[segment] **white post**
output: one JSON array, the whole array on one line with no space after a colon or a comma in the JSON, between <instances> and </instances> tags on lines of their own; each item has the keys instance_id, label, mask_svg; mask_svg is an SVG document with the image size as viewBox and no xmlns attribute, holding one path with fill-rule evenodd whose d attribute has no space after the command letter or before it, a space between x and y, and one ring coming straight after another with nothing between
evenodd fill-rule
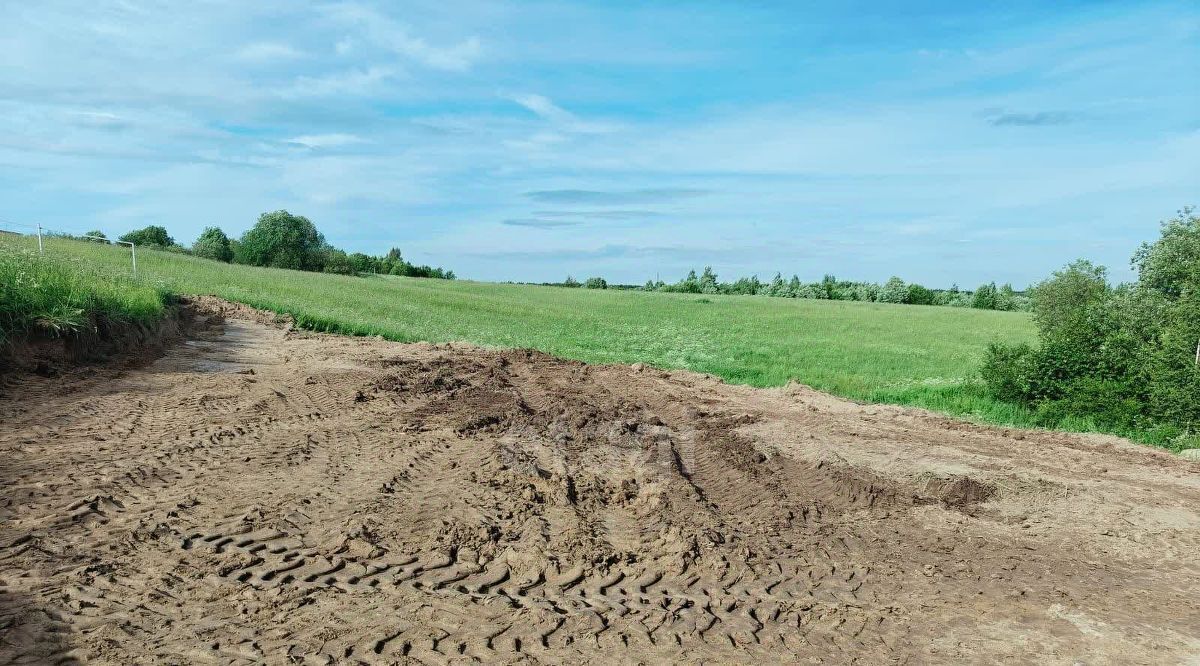
<instances>
[{"instance_id":1,"label":"white post","mask_svg":"<svg viewBox=\"0 0 1200 666\"><path fill-rule=\"evenodd\" d=\"M1200 366L1200 340L1198 340L1196 351L1195 362L1196 366Z\"/></svg>"},{"instance_id":2,"label":"white post","mask_svg":"<svg viewBox=\"0 0 1200 666\"><path fill-rule=\"evenodd\" d=\"M98 240L102 240L109 243L130 245L131 250L132 272L135 279L137 275L136 252L136 247L134 243L125 241L107 239L99 236L83 236L86 238L94 238Z\"/></svg>"},{"instance_id":3,"label":"white post","mask_svg":"<svg viewBox=\"0 0 1200 666\"><path fill-rule=\"evenodd\" d=\"M39 223L37 226L37 236L38 240L39 254L44 254L42 228Z\"/></svg>"}]
</instances>

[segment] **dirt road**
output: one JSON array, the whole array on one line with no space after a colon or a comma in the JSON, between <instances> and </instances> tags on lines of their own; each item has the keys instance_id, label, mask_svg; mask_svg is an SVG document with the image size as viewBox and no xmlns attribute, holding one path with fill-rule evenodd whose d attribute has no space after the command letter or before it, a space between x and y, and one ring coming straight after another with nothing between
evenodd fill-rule
<instances>
[{"instance_id":1,"label":"dirt road","mask_svg":"<svg viewBox=\"0 0 1200 666\"><path fill-rule=\"evenodd\" d=\"M1200 662L1200 465L1113 439L984 428L906 409L852 404L798 386L773 391L730 386L700 375L624 366L592 367L531 352L395 343L290 332L245 309L230 308L153 363L134 368L94 367L9 384L0 405L0 662L189 663L465 662L906 662L1173 663Z\"/></svg>"}]
</instances>

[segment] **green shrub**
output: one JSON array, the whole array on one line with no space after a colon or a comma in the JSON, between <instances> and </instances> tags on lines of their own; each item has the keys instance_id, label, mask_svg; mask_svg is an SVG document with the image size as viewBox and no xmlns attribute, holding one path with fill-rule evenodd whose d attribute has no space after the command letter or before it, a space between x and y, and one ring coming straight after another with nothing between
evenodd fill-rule
<instances>
[{"instance_id":1,"label":"green shrub","mask_svg":"<svg viewBox=\"0 0 1200 666\"><path fill-rule=\"evenodd\" d=\"M322 263L322 251L325 245L325 239L308 218L291 214L284 210L261 214L257 223L243 235L236 249L234 259L237 263L300 270L320 270Z\"/></svg>"},{"instance_id":2,"label":"green shrub","mask_svg":"<svg viewBox=\"0 0 1200 666\"><path fill-rule=\"evenodd\" d=\"M763 286L757 276L752 276L748 278L740 278L727 287L727 293L742 295L755 295L759 293Z\"/></svg>"},{"instance_id":3,"label":"green shrub","mask_svg":"<svg viewBox=\"0 0 1200 666\"><path fill-rule=\"evenodd\" d=\"M892 276L880 290L877 297L879 302L892 303L904 303L908 295L908 287L900 277Z\"/></svg>"},{"instance_id":4,"label":"green shrub","mask_svg":"<svg viewBox=\"0 0 1200 666\"><path fill-rule=\"evenodd\" d=\"M132 243L139 246L156 246L162 248L167 248L174 245L174 240L163 226L151 225L141 229L132 231L120 236L118 240L125 242Z\"/></svg>"},{"instance_id":5,"label":"green shrub","mask_svg":"<svg viewBox=\"0 0 1200 666\"><path fill-rule=\"evenodd\" d=\"M788 282L786 295L789 297L794 298L798 297L801 287L801 282L797 275L793 275L789 282Z\"/></svg>"},{"instance_id":6,"label":"green shrub","mask_svg":"<svg viewBox=\"0 0 1200 666\"><path fill-rule=\"evenodd\" d=\"M994 283L990 283L979 286L973 293L971 299L971 307L978 309L986 309L993 310L997 309L997 289Z\"/></svg>"},{"instance_id":7,"label":"green shrub","mask_svg":"<svg viewBox=\"0 0 1200 666\"><path fill-rule=\"evenodd\" d=\"M933 291L921 285L915 284L909 284L905 302L911 304L926 305L930 305L934 304L935 295Z\"/></svg>"},{"instance_id":8,"label":"green shrub","mask_svg":"<svg viewBox=\"0 0 1200 666\"><path fill-rule=\"evenodd\" d=\"M1035 353L1033 348L1028 344L1008 345L992 343L987 346L980 374L991 394L997 399L1014 402L1025 402L1029 400L1032 391L1030 378L1035 360Z\"/></svg>"},{"instance_id":9,"label":"green shrub","mask_svg":"<svg viewBox=\"0 0 1200 666\"><path fill-rule=\"evenodd\" d=\"M192 246L192 252L195 256L229 263L233 257L233 252L229 238L222 230L216 227L206 227Z\"/></svg>"},{"instance_id":10,"label":"green shrub","mask_svg":"<svg viewBox=\"0 0 1200 666\"><path fill-rule=\"evenodd\" d=\"M879 286L873 283L862 283L855 285L853 291L853 300L868 302L879 301L879 294L881 290Z\"/></svg>"},{"instance_id":11,"label":"green shrub","mask_svg":"<svg viewBox=\"0 0 1200 666\"><path fill-rule=\"evenodd\" d=\"M356 272L355 267L349 256L344 251L334 248L328 248L323 252L322 263L322 272L333 274L354 275Z\"/></svg>"},{"instance_id":12,"label":"green shrub","mask_svg":"<svg viewBox=\"0 0 1200 666\"><path fill-rule=\"evenodd\" d=\"M608 285L605 279L601 277L589 277L584 283L584 287L588 289L607 289Z\"/></svg>"},{"instance_id":13,"label":"green shrub","mask_svg":"<svg viewBox=\"0 0 1200 666\"><path fill-rule=\"evenodd\" d=\"M1080 417L1116 432L1146 431L1173 427L1180 432L1196 432L1200 427L1200 362L1196 359L1200 343L1200 220L1186 208L1175 218L1164 223L1159 241L1142 245L1132 260L1139 271L1137 283L1110 287L1105 268L1080 259L1031 289L1030 299L1040 341L1038 348L989 346L980 373L993 397L1035 408L1039 423L1052 426ZM979 296L989 284L976 292L972 303L978 305L982 298L995 298L999 307L1018 296L1004 288L987 297Z\"/></svg>"}]
</instances>

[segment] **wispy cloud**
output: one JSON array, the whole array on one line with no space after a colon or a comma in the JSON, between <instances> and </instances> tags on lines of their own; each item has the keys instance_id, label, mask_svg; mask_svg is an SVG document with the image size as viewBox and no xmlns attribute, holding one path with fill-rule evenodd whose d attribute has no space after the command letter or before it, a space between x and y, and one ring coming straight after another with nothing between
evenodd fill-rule
<instances>
[{"instance_id":1,"label":"wispy cloud","mask_svg":"<svg viewBox=\"0 0 1200 666\"><path fill-rule=\"evenodd\" d=\"M313 149L333 148L364 143L364 139L353 134L337 133L329 134L307 135L298 136L287 140L287 142Z\"/></svg>"},{"instance_id":2,"label":"wispy cloud","mask_svg":"<svg viewBox=\"0 0 1200 666\"><path fill-rule=\"evenodd\" d=\"M245 62L258 63L274 62L290 60L302 57L303 53L289 44L274 42L256 42L247 45L237 51L235 55L237 59Z\"/></svg>"},{"instance_id":3,"label":"wispy cloud","mask_svg":"<svg viewBox=\"0 0 1200 666\"><path fill-rule=\"evenodd\" d=\"M77 126L106 131L123 131L133 126L133 122L129 119L112 113L91 111L77 111L70 114L70 121Z\"/></svg>"},{"instance_id":4,"label":"wispy cloud","mask_svg":"<svg viewBox=\"0 0 1200 666\"><path fill-rule=\"evenodd\" d=\"M546 190L526 192L526 196L536 201L547 203L557 203L603 205L619 205L664 203L693 198L709 194L709 190L690 188L647 188L634 190L616 191L605 191L574 189Z\"/></svg>"},{"instance_id":5,"label":"wispy cloud","mask_svg":"<svg viewBox=\"0 0 1200 666\"><path fill-rule=\"evenodd\" d=\"M483 44L479 37L471 36L448 45L434 45L425 38L413 35L409 27L398 22L387 15L367 5L355 3L346 3L329 6L325 10L328 16L337 23L355 29L359 38L378 48L384 49L431 68L452 71L466 71L479 59L483 52ZM354 49L353 38L342 38L337 47L339 52L348 53Z\"/></svg>"},{"instance_id":6,"label":"wispy cloud","mask_svg":"<svg viewBox=\"0 0 1200 666\"><path fill-rule=\"evenodd\" d=\"M290 85L278 90L279 96L288 99L312 97L324 97L334 95L368 95L378 92L380 88L396 75L395 68L380 66L371 66L364 69L354 69L318 76L300 76Z\"/></svg>"},{"instance_id":7,"label":"wispy cloud","mask_svg":"<svg viewBox=\"0 0 1200 666\"><path fill-rule=\"evenodd\" d=\"M552 124L555 128L563 132L585 134L599 134L612 132L621 129L619 125L609 122L586 120L580 118L575 114L554 103L550 98L539 94L522 94L509 97L515 102L536 115Z\"/></svg>"},{"instance_id":8,"label":"wispy cloud","mask_svg":"<svg viewBox=\"0 0 1200 666\"><path fill-rule=\"evenodd\" d=\"M544 261L588 261L614 259L630 259L656 261L695 261L699 262L728 261L740 261L778 250L778 248L759 244L743 245L703 245L699 244L685 245L648 245L606 244L591 248L552 248L529 250L503 250L472 253L476 256L507 260L539 262ZM788 248L792 257L803 256L808 252L801 248Z\"/></svg>"},{"instance_id":9,"label":"wispy cloud","mask_svg":"<svg viewBox=\"0 0 1200 666\"><path fill-rule=\"evenodd\" d=\"M663 213L641 210L601 210L589 211L567 210L542 210L531 213L533 217L508 219L501 221L504 225L548 229L579 227L587 222L606 223L600 226L611 228L620 223L662 217Z\"/></svg>"},{"instance_id":10,"label":"wispy cloud","mask_svg":"<svg viewBox=\"0 0 1200 666\"><path fill-rule=\"evenodd\" d=\"M585 211L563 210L547 210L543 211L534 211L533 215L538 217L569 218L579 218L603 220L631 220L662 217L664 213L646 210L603 210Z\"/></svg>"},{"instance_id":11,"label":"wispy cloud","mask_svg":"<svg viewBox=\"0 0 1200 666\"><path fill-rule=\"evenodd\" d=\"M1063 125L1076 121L1076 114L1060 111L1042 111L1040 112L1007 112L994 115L989 119L990 124L997 126L1025 126L1029 127Z\"/></svg>"},{"instance_id":12,"label":"wispy cloud","mask_svg":"<svg viewBox=\"0 0 1200 666\"><path fill-rule=\"evenodd\" d=\"M555 104L548 98L542 95L535 94L513 95L513 101L539 116L551 121L562 122L575 120L574 115Z\"/></svg>"},{"instance_id":13,"label":"wispy cloud","mask_svg":"<svg viewBox=\"0 0 1200 666\"><path fill-rule=\"evenodd\" d=\"M582 223L578 221L555 219L529 218L515 218L503 220L502 224L510 226L538 228L543 229L547 229L573 227Z\"/></svg>"},{"instance_id":14,"label":"wispy cloud","mask_svg":"<svg viewBox=\"0 0 1200 666\"><path fill-rule=\"evenodd\" d=\"M808 280L830 271L879 280L895 274L928 284L1034 280L1088 248L1078 238L1097 238L1119 249L1090 256L1111 266L1127 266L1128 250L1155 233L1153 210L1168 214L1194 197L1200 142L1194 117L1200 93L1187 76L1200 64L1199 10L1173 0L1093 6L1035 3L1001 9L982 3L945 4L916 15L883 3L867 15L837 6L760 2L752 13L725 3L647 5L634 12L608 3L354 0L178 3L45 1L8 4L0 22L0 196L8 216L72 225L109 219L124 229L169 219L176 237L191 237L216 219L232 234L246 229L263 210L284 207L308 214L338 246L373 253L395 244L468 276L487 279L545 279L584 269L616 281L712 263L726 275L793 269ZM1016 227L1013 237L955 244L976 230ZM963 250L962 259L929 262L929 248L939 243ZM537 261L478 252L537 252ZM1042 242L1026 242L1043 227L1054 232Z\"/></svg>"}]
</instances>

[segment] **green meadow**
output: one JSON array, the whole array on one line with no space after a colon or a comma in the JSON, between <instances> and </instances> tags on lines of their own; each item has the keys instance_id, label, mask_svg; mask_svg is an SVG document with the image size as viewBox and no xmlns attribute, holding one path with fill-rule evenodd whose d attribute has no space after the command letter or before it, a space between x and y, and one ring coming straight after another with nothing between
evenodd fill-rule
<instances>
[{"instance_id":1,"label":"green meadow","mask_svg":"<svg viewBox=\"0 0 1200 666\"><path fill-rule=\"evenodd\" d=\"M664 368L684 368L755 386L779 386L793 380L852 399L919 406L994 423L1028 425L1033 422L1027 410L987 398L974 374L987 343L1033 341L1036 331L1028 314L942 307L741 296L707 296L633 291L597 290L393 277L352 277L226 264L175 253L139 250L137 280L131 280L128 248L47 238L45 259L36 259L36 241L29 238L3 238L0 247L11 255L77 272L110 298L91 304L113 316L145 316L150 294L209 294L290 315L304 328L356 335L379 335L395 341L464 341L487 346L526 347L592 363L641 362Z\"/></svg>"},{"instance_id":2,"label":"green meadow","mask_svg":"<svg viewBox=\"0 0 1200 666\"><path fill-rule=\"evenodd\" d=\"M170 295L159 282L132 279L127 271L116 271L105 261L79 261L80 256L61 251L39 255L36 241L0 236L0 348L10 339L35 328L52 335L65 333L91 325L95 314L128 321L152 322L162 316L164 302Z\"/></svg>"}]
</instances>

